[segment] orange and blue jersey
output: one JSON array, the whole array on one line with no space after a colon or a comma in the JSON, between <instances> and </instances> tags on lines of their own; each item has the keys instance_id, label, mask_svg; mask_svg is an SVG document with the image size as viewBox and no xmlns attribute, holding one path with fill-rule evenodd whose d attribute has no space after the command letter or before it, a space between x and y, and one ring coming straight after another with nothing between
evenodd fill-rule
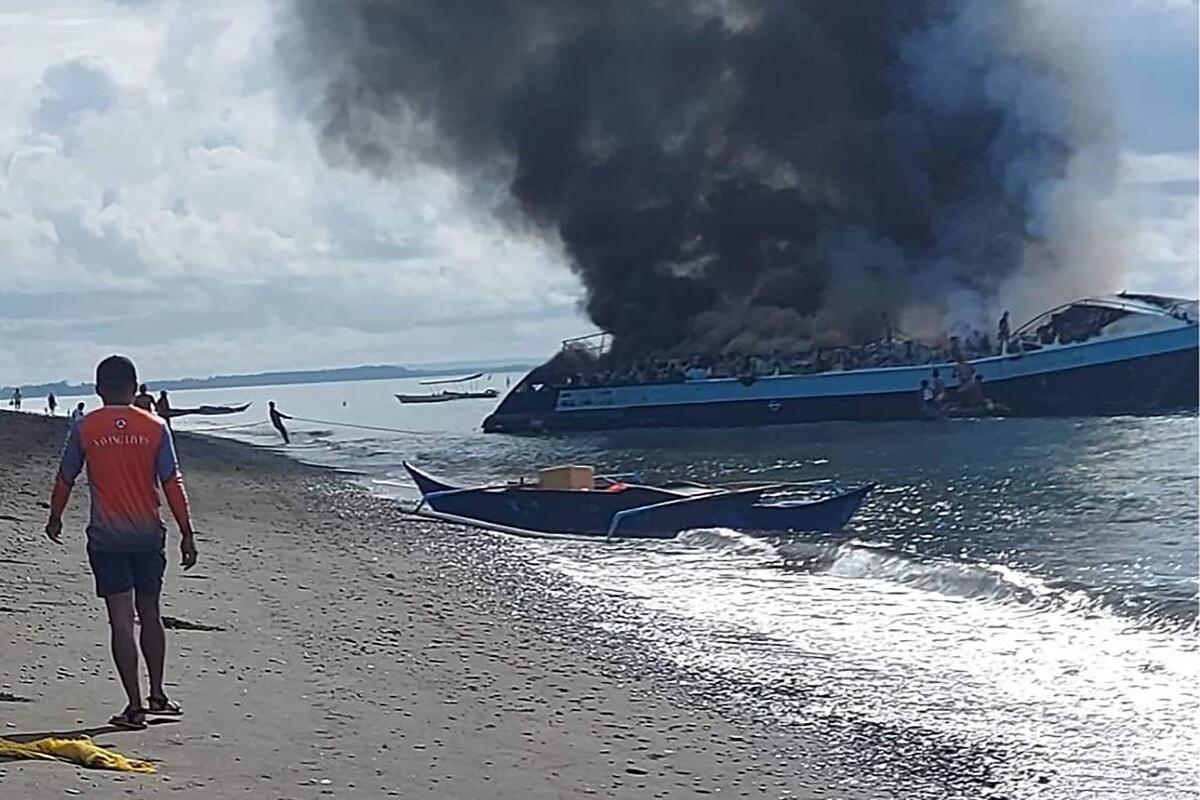
<instances>
[{"instance_id":1,"label":"orange and blue jersey","mask_svg":"<svg viewBox=\"0 0 1200 800\"><path fill-rule=\"evenodd\" d=\"M161 485L173 515L182 528L188 525L188 506L170 431L160 418L132 406L112 405L92 411L71 427L63 451L51 501L52 514L61 514L76 478L86 465L91 496L90 522L86 531L90 550L127 552L159 549L164 545L165 529L159 514L160 503L157 488Z\"/></svg>"}]
</instances>

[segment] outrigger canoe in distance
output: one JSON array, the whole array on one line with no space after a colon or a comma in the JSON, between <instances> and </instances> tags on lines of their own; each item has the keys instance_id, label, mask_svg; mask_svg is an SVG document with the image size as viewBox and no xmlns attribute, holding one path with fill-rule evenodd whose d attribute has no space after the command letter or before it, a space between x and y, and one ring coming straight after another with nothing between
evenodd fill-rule
<instances>
[{"instance_id":1,"label":"outrigger canoe in distance","mask_svg":"<svg viewBox=\"0 0 1200 800\"><path fill-rule=\"evenodd\" d=\"M404 466L419 489L422 498L411 514L506 533L540 537L670 538L684 530L713 527L729 528L751 534L776 535L797 532L828 532L840 530L858 510L874 485L844 490L831 481L706 485L683 481L654 485L645 484L635 475L593 476L590 467L565 467L542 470L539 482L457 487L434 478L405 461Z\"/></svg>"},{"instance_id":2,"label":"outrigger canoe in distance","mask_svg":"<svg viewBox=\"0 0 1200 800\"><path fill-rule=\"evenodd\" d=\"M246 411L252 404L248 403L236 406L218 406L204 405L192 408L164 408L157 412L160 416L171 418L194 415L207 416L214 416L240 413Z\"/></svg>"},{"instance_id":3,"label":"outrigger canoe in distance","mask_svg":"<svg viewBox=\"0 0 1200 800\"><path fill-rule=\"evenodd\" d=\"M446 402L454 400L473 399L495 399L500 395L497 389L488 387L482 390L478 390L472 386L465 390L446 389L430 394L395 394L396 399L403 404L421 404ZM461 384L475 381L483 377L483 373L475 373L470 375L452 378L420 381L420 385L431 385Z\"/></svg>"},{"instance_id":4,"label":"outrigger canoe in distance","mask_svg":"<svg viewBox=\"0 0 1200 800\"><path fill-rule=\"evenodd\" d=\"M446 402L460 398L444 393L437 394L423 394L419 395L397 394L395 396L398 401L403 404L417 404Z\"/></svg>"}]
</instances>

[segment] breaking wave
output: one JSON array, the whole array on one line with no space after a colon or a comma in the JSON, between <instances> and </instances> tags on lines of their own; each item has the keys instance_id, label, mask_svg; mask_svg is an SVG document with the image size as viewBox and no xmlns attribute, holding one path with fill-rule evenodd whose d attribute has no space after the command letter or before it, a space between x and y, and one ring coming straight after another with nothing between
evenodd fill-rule
<instances>
[{"instance_id":1,"label":"breaking wave","mask_svg":"<svg viewBox=\"0 0 1200 800\"><path fill-rule=\"evenodd\" d=\"M1064 581L1051 582L1014 567L899 552L886 547L858 540L829 541L753 537L724 527L686 531L674 541L734 557L758 558L757 568L833 576L855 580L883 581L964 600L1017 604L1037 609L1090 613L1105 612L1117 613L1144 627L1172 630L1200 630L1194 600L1188 595L1170 596L1169 592L1157 595L1108 592L1099 594L1085 586Z\"/></svg>"}]
</instances>

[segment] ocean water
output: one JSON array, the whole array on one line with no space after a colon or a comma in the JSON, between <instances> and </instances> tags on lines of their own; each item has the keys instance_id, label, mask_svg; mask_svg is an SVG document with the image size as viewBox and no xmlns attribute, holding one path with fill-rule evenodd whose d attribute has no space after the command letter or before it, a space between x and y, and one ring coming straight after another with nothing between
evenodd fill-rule
<instances>
[{"instance_id":1,"label":"ocean water","mask_svg":"<svg viewBox=\"0 0 1200 800\"><path fill-rule=\"evenodd\" d=\"M279 447L279 436L263 423L268 399L293 416L293 444L281 451L302 460L352 471L374 492L408 501L416 495L399 467L405 458L453 482L489 482L560 462L591 463L604 471L704 480L835 478L846 485L872 481L880 487L844 533L760 540L722 529L689 531L669 541L609 543L531 540L517 542L530 564L640 612L604 622L644 641L664 658L692 669L708 669L741 687L743 701L780 727L873 725L987 760L988 779L974 796L1061 798L1196 798L1200 694L1200 656L1197 652L1198 421L1194 415L1132 418L967 420L940 423L820 424L755 430L641 431L535 438L484 436L477 427L495 400L404 407L392 393L421 391L413 380L173 392L173 405L255 402L243 416L178 419L178 430L206 430L266 447ZM501 390L518 376L496 375L489 382Z\"/></svg>"}]
</instances>

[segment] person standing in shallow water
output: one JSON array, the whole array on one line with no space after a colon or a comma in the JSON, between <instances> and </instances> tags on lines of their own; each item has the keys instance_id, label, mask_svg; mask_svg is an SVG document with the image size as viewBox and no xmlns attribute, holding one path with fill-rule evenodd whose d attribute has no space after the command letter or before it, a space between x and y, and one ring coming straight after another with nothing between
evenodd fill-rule
<instances>
[{"instance_id":1,"label":"person standing in shallow water","mask_svg":"<svg viewBox=\"0 0 1200 800\"><path fill-rule=\"evenodd\" d=\"M124 710L110 719L111 724L128 729L145 728L147 713L172 716L182 715L182 708L165 695L163 677L166 641L159 606L166 560L164 551L166 530L160 518L157 488L160 484L181 533L181 565L189 570L198 560L189 510L170 432L163 420L131 405L137 386L135 366L125 357L111 356L101 361L96 370L96 390L104 405L70 427L54 483L45 533L51 542L61 545L62 519L75 480L86 465L91 497L91 513L87 531L87 550L98 596L104 599L109 619L113 659L128 700ZM143 707L138 670L138 638L149 676L148 704ZM135 637L135 616L141 624L140 637Z\"/></svg>"},{"instance_id":2,"label":"person standing in shallow water","mask_svg":"<svg viewBox=\"0 0 1200 800\"><path fill-rule=\"evenodd\" d=\"M57 406L57 399L53 393L49 393L47 397L47 411L50 416L56 416Z\"/></svg>"},{"instance_id":3,"label":"person standing in shallow water","mask_svg":"<svg viewBox=\"0 0 1200 800\"><path fill-rule=\"evenodd\" d=\"M290 437L282 421L285 419L292 419L292 417L277 411L274 401L269 401L269 415L271 424L281 435L285 444L290 444Z\"/></svg>"}]
</instances>

